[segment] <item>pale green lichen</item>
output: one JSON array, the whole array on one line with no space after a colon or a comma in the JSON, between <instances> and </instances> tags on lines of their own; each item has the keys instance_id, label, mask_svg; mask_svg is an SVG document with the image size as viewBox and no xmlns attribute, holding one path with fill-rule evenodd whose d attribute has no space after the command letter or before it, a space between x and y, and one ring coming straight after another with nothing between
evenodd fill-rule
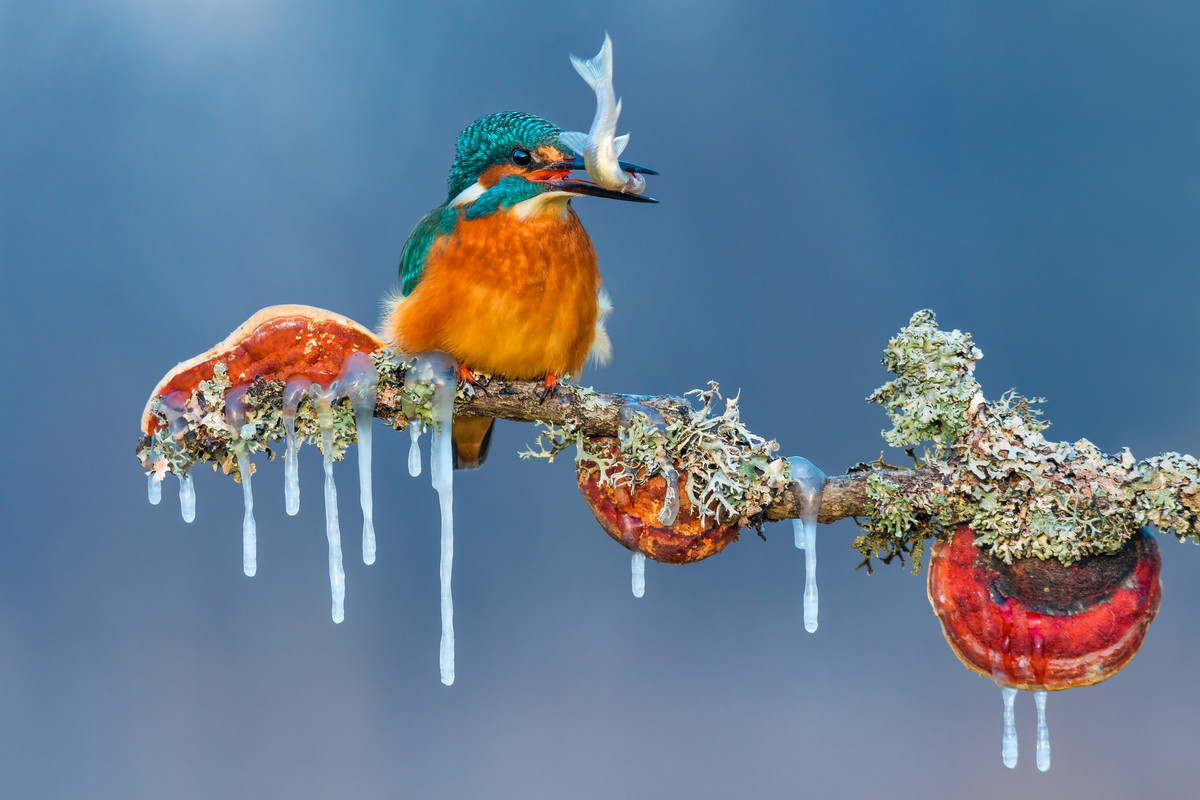
<instances>
[{"instance_id":1,"label":"pale green lichen","mask_svg":"<svg viewBox=\"0 0 1200 800\"><path fill-rule=\"evenodd\" d=\"M874 475L868 485L872 519L862 522L866 533L854 544L865 556L892 555L921 547L925 537L942 537L953 523L969 523L982 543L1006 563L1015 558L1055 558L1067 565L1089 555L1113 552L1136 531L1147 524L1183 538L1199 538L1200 478L1194 457L1170 453L1137 463L1128 451L1108 456L1087 440L1070 443L1049 441L1041 434L1048 426L1030 400L1010 392L989 405L973 376L974 363L982 356L965 333L939 331L933 313L922 310L889 344L884 363L899 376L867 399L884 405L894 425L883 437L896 447L928 440L944 485L936 492L917 497Z\"/></svg>"},{"instance_id":2,"label":"pale green lichen","mask_svg":"<svg viewBox=\"0 0 1200 800\"><path fill-rule=\"evenodd\" d=\"M922 310L913 315L907 327L889 342L882 363L897 377L876 390L867 400L883 406L893 424L892 430L881 432L884 438L891 446L900 447L931 441L938 445L945 445L959 438L967 424L966 413L973 398L978 395L979 386L973 377L974 365L982 356L969 335L956 330L948 332L939 330L932 310Z\"/></svg>"},{"instance_id":3,"label":"pale green lichen","mask_svg":"<svg viewBox=\"0 0 1200 800\"><path fill-rule=\"evenodd\" d=\"M236 456L266 451L269 461L275 457L274 443L283 440L282 407L283 382L256 378L243 397L245 412L243 424L236 431L226 417L225 395L231 387L225 364L217 363L212 379L200 383L187 399L179 412L166 413L162 397L152 401L152 411L159 421L154 436L144 438L137 451L138 459L154 470L162 459L164 470L183 476L197 463L211 463L213 468L241 480ZM353 407L345 397L332 404L333 452L334 460L341 460L356 436ZM298 448L308 441L321 447L321 431L317 416L317 401L307 392L301 399L296 418L296 439Z\"/></svg>"},{"instance_id":4,"label":"pale green lichen","mask_svg":"<svg viewBox=\"0 0 1200 800\"><path fill-rule=\"evenodd\" d=\"M701 518L742 525L760 525L764 509L777 494L790 486L790 464L775 455L779 444L754 434L741 421L737 397L724 399L724 411L714 414L714 404L722 399L715 381L707 389L688 392L697 396L701 406L680 408L669 424L656 411L631 399L617 434L618 459L607 456L605 440L588 440L575 435L579 448L576 459L577 467L599 473L601 484L627 484L635 492L636 487L659 475L667 480L668 492L677 478L694 512ZM569 446L570 442L560 438L557 443Z\"/></svg>"},{"instance_id":5,"label":"pale green lichen","mask_svg":"<svg viewBox=\"0 0 1200 800\"><path fill-rule=\"evenodd\" d=\"M544 459L552 464L558 454L582 442L583 438L568 421L561 426L551 423L538 421L534 423L540 430L533 443L524 450L519 452L518 456L523 459Z\"/></svg>"},{"instance_id":6,"label":"pale green lichen","mask_svg":"<svg viewBox=\"0 0 1200 800\"><path fill-rule=\"evenodd\" d=\"M285 438L282 420L283 382L257 378L249 386L243 398L245 409L243 424L236 431L226 417L225 394L232 388L225 364L218 363L210 380L200 382L178 411L166 408L162 396L151 400L151 410L159 423L153 435L142 437L135 454L147 470L165 475L168 471L183 477L195 464L206 463L240 481L237 455L266 452L269 460L276 456L276 444ZM332 453L334 460L341 460L357 436L353 406L344 395L330 405L333 436ZM310 442L322 450L318 392L306 392L301 396L295 422L297 449ZM400 403L408 419L418 419L431 428L435 427L430 401L434 390L429 383L417 381L412 387L401 388ZM408 365L395 351L384 348L371 355L379 377L379 385L403 387ZM408 423L406 419L392 421L399 428Z\"/></svg>"}]
</instances>

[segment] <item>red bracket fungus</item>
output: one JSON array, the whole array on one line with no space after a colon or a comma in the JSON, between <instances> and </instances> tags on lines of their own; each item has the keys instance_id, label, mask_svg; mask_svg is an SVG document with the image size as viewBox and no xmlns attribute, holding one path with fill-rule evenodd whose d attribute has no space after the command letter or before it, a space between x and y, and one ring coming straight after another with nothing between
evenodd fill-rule
<instances>
[{"instance_id":1,"label":"red bracket fungus","mask_svg":"<svg viewBox=\"0 0 1200 800\"><path fill-rule=\"evenodd\" d=\"M347 317L323 309L301 305L279 305L262 309L238 327L223 341L204 353L179 364L165 375L154 389L143 413L142 431L152 435L160 423L152 412L151 405L155 396L167 396L177 392L193 393L201 381L211 380L217 363L225 363L233 386L248 384L258 377L286 382L299 376L325 386L338 375L346 359L354 352L372 353L385 345L372 332Z\"/></svg>"},{"instance_id":2,"label":"red bracket fungus","mask_svg":"<svg viewBox=\"0 0 1200 800\"><path fill-rule=\"evenodd\" d=\"M710 515L701 519L682 487L677 488L679 507L673 523L665 524L659 520L667 501L668 486L664 476L656 475L641 482L644 474L636 474L627 482L602 481L596 462L585 454L580 460L576 475L580 492L602 528L609 536L629 550L643 553L649 559L663 563L680 564L695 562L716 554L738 538L739 530L736 524L726 524ZM628 467L620 456L617 440L609 438L590 439L590 447L614 465L607 470L619 472Z\"/></svg>"},{"instance_id":3,"label":"red bracket fungus","mask_svg":"<svg viewBox=\"0 0 1200 800\"><path fill-rule=\"evenodd\" d=\"M1159 549L1147 530L1138 531L1116 554L1092 556L1066 567L1056 560L1018 559L1007 565L977 545L970 526L957 525L949 541L934 544L928 575L928 596L950 646L965 666L1005 687L1037 691L1058 690L1099 683L1119 671L1135 654L1158 610L1161 594Z\"/></svg>"}]
</instances>

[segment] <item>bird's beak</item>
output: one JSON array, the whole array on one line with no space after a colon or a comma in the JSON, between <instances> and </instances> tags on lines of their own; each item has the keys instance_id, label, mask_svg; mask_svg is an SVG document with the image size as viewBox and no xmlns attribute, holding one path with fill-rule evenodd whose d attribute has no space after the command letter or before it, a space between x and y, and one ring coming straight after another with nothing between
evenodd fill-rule
<instances>
[{"instance_id":1,"label":"bird's beak","mask_svg":"<svg viewBox=\"0 0 1200 800\"><path fill-rule=\"evenodd\" d=\"M575 153L560 161L551 163L525 176L530 180L544 183L553 190L600 197L647 203L659 203L657 199L641 195L607 189L591 181L571 178L570 171L585 169L584 158ZM628 162L620 161L619 166L627 172L657 175L657 171Z\"/></svg>"},{"instance_id":2,"label":"bird's beak","mask_svg":"<svg viewBox=\"0 0 1200 800\"><path fill-rule=\"evenodd\" d=\"M582 155L571 150L567 150L568 154L567 158L560 162L561 168L568 169L585 169L585 160ZM658 171L634 163L621 160L617 163L623 171L634 173L638 173L652 175L659 175Z\"/></svg>"}]
</instances>

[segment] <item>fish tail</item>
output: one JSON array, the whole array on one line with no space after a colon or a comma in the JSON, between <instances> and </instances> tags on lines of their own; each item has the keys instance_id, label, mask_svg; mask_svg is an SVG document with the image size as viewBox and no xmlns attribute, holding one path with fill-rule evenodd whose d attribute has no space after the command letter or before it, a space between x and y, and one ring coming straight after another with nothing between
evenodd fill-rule
<instances>
[{"instance_id":1,"label":"fish tail","mask_svg":"<svg viewBox=\"0 0 1200 800\"><path fill-rule=\"evenodd\" d=\"M612 72L612 60L611 41L607 33L599 53L595 57L586 60L570 55L571 62L578 73L593 89L601 82L607 79L611 80Z\"/></svg>"}]
</instances>

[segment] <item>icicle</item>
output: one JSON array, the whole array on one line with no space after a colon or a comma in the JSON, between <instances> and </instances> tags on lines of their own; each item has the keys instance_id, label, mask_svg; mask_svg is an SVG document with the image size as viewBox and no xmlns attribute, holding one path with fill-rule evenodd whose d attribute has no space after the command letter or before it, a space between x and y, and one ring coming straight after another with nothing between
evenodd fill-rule
<instances>
[{"instance_id":1,"label":"icicle","mask_svg":"<svg viewBox=\"0 0 1200 800\"><path fill-rule=\"evenodd\" d=\"M294 516L300 511L300 497L298 477L297 444L295 429L295 422L298 409L302 397L311 385L305 378L295 378L288 382L284 390L282 406L282 421L285 432L286 447L284 457L285 507L287 514Z\"/></svg>"},{"instance_id":2,"label":"icicle","mask_svg":"<svg viewBox=\"0 0 1200 800\"><path fill-rule=\"evenodd\" d=\"M182 518L185 523L192 523L195 517L195 494L192 474L188 473L187 475L179 477L180 486L179 491L180 506Z\"/></svg>"},{"instance_id":3,"label":"icicle","mask_svg":"<svg viewBox=\"0 0 1200 800\"><path fill-rule=\"evenodd\" d=\"M634 553L632 557L632 593L635 598L639 598L643 597L645 589L645 555L639 551Z\"/></svg>"},{"instance_id":4,"label":"icicle","mask_svg":"<svg viewBox=\"0 0 1200 800\"><path fill-rule=\"evenodd\" d=\"M804 594L804 628L811 633L818 629L818 594L816 578L816 527L822 491L826 478L823 472L805 458L796 456L788 459L793 480L792 489L799 507L800 518L793 520L794 535L796 547L805 551L805 566L806 576Z\"/></svg>"},{"instance_id":5,"label":"icicle","mask_svg":"<svg viewBox=\"0 0 1200 800\"><path fill-rule=\"evenodd\" d=\"M161 501L161 480L158 480L159 476L157 472L151 471L148 477L148 500L151 505L158 505Z\"/></svg>"},{"instance_id":6,"label":"icicle","mask_svg":"<svg viewBox=\"0 0 1200 800\"><path fill-rule=\"evenodd\" d=\"M1015 727L1014 702L1017 692L1016 688L1002 687L1002 696L1004 704L1002 750L1003 763L1007 768L1016 768L1018 757L1017 736Z\"/></svg>"},{"instance_id":7,"label":"icicle","mask_svg":"<svg viewBox=\"0 0 1200 800\"><path fill-rule=\"evenodd\" d=\"M421 433L421 423L417 420L412 420L409 424L409 432L411 441L408 459L408 470L411 477L419 477L422 468L419 441Z\"/></svg>"},{"instance_id":8,"label":"icicle","mask_svg":"<svg viewBox=\"0 0 1200 800\"><path fill-rule=\"evenodd\" d=\"M1035 691L1034 696L1037 709L1038 721L1036 739L1036 758L1037 768L1043 772L1048 771L1050 767L1050 747L1048 731L1045 715L1047 691Z\"/></svg>"},{"instance_id":9,"label":"icicle","mask_svg":"<svg viewBox=\"0 0 1200 800\"><path fill-rule=\"evenodd\" d=\"M323 452L325 516L328 547L328 558L332 603L332 618L335 623L341 623L344 618L345 581L338 516L336 488L333 473L333 412L330 397L331 392L323 392L318 384L313 384L312 394L319 397L317 404L317 417L321 435L321 448Z\"/></svg>"},{"instance_id":10,"label":"icicle","mask_svg":"<svg viewBox=\"0 0 1200 800\"><path fill-rule=\"evenodd\" d=\"M355 352L348 357L337 380L337 387L348 396L354 409L358 450L358 458L360 493L360 505L363 515L363 530L362 551L364 564L374 564L376 554L376 543L373 522L373 506L371 472L372 448L372 428L377 389L378 375L371 357L365 353Z\"/></svg>"},{"instance_id":11,"label":"icicle","mask_svg":"<svg viewBox=\"0 0 1200 800\"><path fill-rule=\"evenodd\" d=\"M248 387L240 386L229 391L225 398L225 416L234 433L234 447L243 490L244 512L242 529L243 535L243 571L246 576L253 577L256 573L257 566L256 549L256 524L253 514L253 501L251 475L251 467L248 451L241 445L242 433L246 410L243 399Z\"/></svg>"},{"instance_id":12,"label":"icicle","mask_svg":"<svg viewBox=\"0 0 1200 800\"><path fill-rule=\"evenodd\" d=\"M256 574L257 565L256 552L256 524L253 512L253 501L251 481L251 466L248 456L239 454L237 460L240 473L243 492L244 506L243 531L243 568L245 576L252 577Z\"/></svg>"},{"instance_id":13,"label":"icicle","mask_svg":"<svg viewBox=\"0 0 1200 800\"><path fill-rule=\"evenodd\" d=\"M430 457L430 469L433 488L438 492L441 512L441 533L440 582L442 627L439 662L442 684L452 685L455 678L454 649L453 606L451 589L453 553L453 456L451 435L454 401L457 385L458 365L449 355L436 351L428 351L415 357L406 376L406 386L411 386L420 381L432 383L434 390L431 398L433 429Z\"/></svg>"}]
</instances>

